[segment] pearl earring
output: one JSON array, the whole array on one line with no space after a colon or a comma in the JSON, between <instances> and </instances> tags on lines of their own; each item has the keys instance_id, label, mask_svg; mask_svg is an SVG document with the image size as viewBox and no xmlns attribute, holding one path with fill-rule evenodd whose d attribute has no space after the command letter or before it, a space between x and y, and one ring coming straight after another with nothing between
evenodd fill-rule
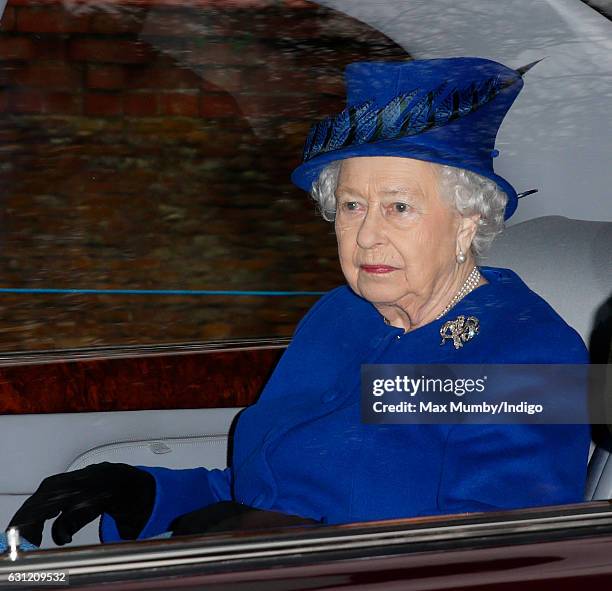
<instances>
[{"instance_id":1,"label":"pearl earring","mask_svg":"<svg viewBox=\"0 0 612 591\"><path fill-rule=\"evenodd\" d=\"M465 263L466 259L466 257L464 253L460 250L459 254L456 257L457 262L460 264L461 264Z\"/></svg>"}]
</instances>

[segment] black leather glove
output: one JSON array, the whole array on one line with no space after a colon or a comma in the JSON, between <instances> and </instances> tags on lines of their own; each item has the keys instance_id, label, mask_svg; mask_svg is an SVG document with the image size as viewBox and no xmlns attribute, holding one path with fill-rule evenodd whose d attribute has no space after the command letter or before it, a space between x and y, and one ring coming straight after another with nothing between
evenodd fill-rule
<instances>
[{"instance_id":1,"label":"black leather glove","mask_svg":"<svg viewBox=\"0 0 612 591\"><path fill-rule=\"evenodd\" d=\"M258 509L239 503L231 501L222 501L180 516L174 519L169 528L173 532L173 536L240 530L262 529L319 523L318 521L311 519L279 512Z\"/></svg>"},{"instance_id":2,"label":"black leather glove","mask_svg":"<svg viewBox=\"0 0 612 591\"><path fill-rule=\"evenodd\" d=\"M35 545L40 546L45 521L61 514L54 522L52 528L52 538L57 545L69 543L76 532L105 512L115 519L121 537L125 539L135 539L146 524L151 514L155 498L155 480L151 474L127 464L103 462L91 465L83 469L51 476L43 480L36 492L26 500L10 521L9 527L16 526L20 529L20 535Z\"/></svg>"}]
</instances>

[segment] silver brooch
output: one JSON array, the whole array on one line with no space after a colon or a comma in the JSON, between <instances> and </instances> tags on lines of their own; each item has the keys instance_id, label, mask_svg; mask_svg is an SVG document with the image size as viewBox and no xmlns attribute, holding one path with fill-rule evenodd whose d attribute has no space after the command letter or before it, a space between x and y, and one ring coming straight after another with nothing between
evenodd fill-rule
<instances>
[{"instance_id":1,"label":"silver brooch","mask_svg":"<svg viewBox=\"0 0 612 591\"><path fill-rule=\"evenodd\" d=\"M479 320L473 316L467 317L460 315L455 320L451 320L444 323L440 330L440 334L442 338L441 345L445 344L446 339L452 339L455 349L459 349L466 342L471 339L479 333Z\"/></svg>"}]
</instances>

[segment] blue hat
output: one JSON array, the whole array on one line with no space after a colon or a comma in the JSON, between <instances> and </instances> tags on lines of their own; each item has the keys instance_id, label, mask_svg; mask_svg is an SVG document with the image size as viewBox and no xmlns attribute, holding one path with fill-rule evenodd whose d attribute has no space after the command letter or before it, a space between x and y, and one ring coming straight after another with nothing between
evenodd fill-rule
<instances>
[{"instance_id":1,"label":"blue hat","mask_svg":"<svg viewBox=\"0 0 612 591\"><path fill-rule=\"evenodd\" d=\"M324 167L334 161L353 157L376 156L394 156L412 158L470 170L494 181L508 196L505 220L515 212L518 196L512 185L493 171L493 158L499 153L494 149L495 139L501 122L523 86L523 74L537 62L515 70L493 61L481 58L461 57L457 58L389 62L358 62L348 65L345 72L347 87L347 107L340 113L316 123L311 129L305 144L303 163L294 170L291 179L299 187L309 192Z\"/></svg>"}]
</instances>

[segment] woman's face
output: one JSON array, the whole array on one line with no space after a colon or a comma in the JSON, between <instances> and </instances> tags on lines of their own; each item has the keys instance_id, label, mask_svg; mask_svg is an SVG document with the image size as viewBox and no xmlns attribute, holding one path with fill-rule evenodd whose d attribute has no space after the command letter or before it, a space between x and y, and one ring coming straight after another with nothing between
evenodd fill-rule
<instances>
[{"instance_id":1,"label":"woman's face","mask_svg":"<svg viewBox=\"0 0 612 591\"><path fill-rule=\"evenodd\" d=\"M406 158L392 157L362 157L343 160L336 190L336 214L335 227L342 270L350 287L359 295L376 305L398 305L405 309L423 306L439 290L445 290L457 269L456 256L459 251L463 229L463 218L439 196L437 172L431 163Z\"/></svg>"}]
</instances>

